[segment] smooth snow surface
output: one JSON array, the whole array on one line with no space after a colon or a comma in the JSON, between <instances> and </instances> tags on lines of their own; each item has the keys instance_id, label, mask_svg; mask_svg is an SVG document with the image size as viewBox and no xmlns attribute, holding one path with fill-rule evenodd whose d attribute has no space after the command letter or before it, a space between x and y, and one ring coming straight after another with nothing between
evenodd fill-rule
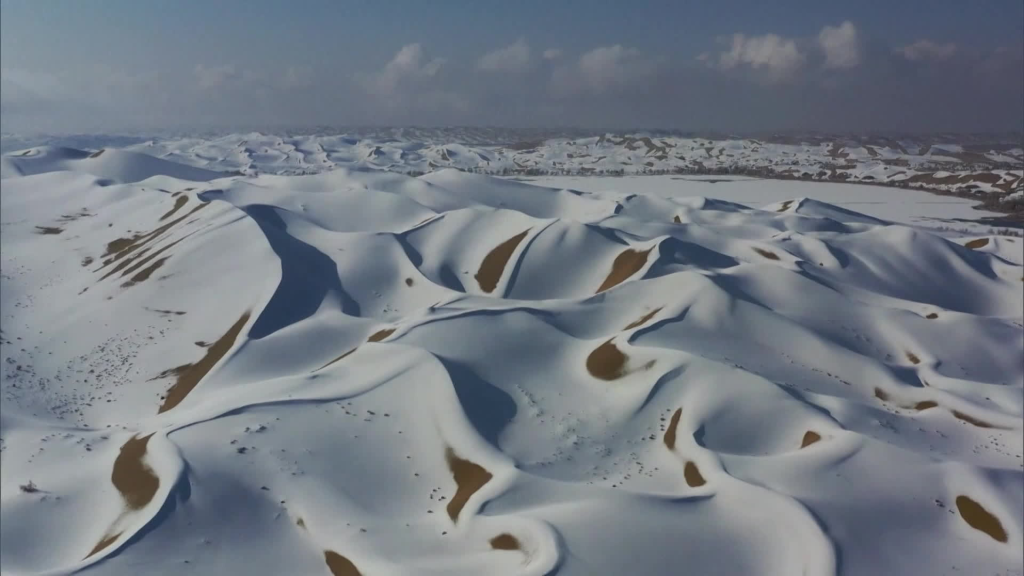
<instances>
[{"instance_id":1,"label":"smooth snow surface","mask_svg":"<svg viewBox=\"0 0 1024 576\"><path fill-rule=\"evenodd\" d=\"M878 186L835 183L758 179L732 176L718 177L652 175L648 176L603 177L549 176L517 178L518 181L540 186L574 190L601 194L605 196L637 194L662 197L705 196L756 206L782 198L807 198L829 203L873 217L899 223L935 229L946 234L950 229L974 230L980 233L988 232L993 226L976 223L981 218L1005 219L1005 214L975 209L976 202L969 199L936 195L925 191Z\"/></svg>"},{"instance_id":2,"label":"smooth snow surface","mask_svg":"<svg viewBox=\"0 0 1024 576\"><path fill-rule=\"evenodd\" d=\"M417 178L392 173L340 169L315 175L227 177L138 154L47 149L4 159L2 191L2 404L0 424L0 558L3 574L653 574L856 575L1021 574L1024 539L1022 239L1005 237L947 238L889 221L886 214L823 202L785 186L771 188L754 207L714 197L715 183L700 197L636 185L627 192L550 188L445 169Z\"/></svg>"}]
</instances>

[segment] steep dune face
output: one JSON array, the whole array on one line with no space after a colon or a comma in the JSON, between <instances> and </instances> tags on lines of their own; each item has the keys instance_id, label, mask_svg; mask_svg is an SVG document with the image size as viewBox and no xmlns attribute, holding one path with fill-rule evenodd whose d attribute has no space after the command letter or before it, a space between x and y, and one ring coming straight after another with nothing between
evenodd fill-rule
<instances>
[{"instance_id":1,"label":"steep dune face","mask_svg":"<svg viewBox=\"0 0 1024 576\"><path fill-rule=\"evenodd\" d=\"M957 242L804 198L764 198L765 210L708 198L676 198L662 194L576 193L445 170L422 178L343 170L319 175L182 179L196 174L108 150L97 156L49 151L51 167L34 174L27 156L4 179L0 300L2 356L0 560L5 573L156 573L437 574L872 574L1012 573L1023 568L1024 345L1021 242ZM332 156L306 141L287 153ZM627 144L659 155L660 142ZM450 146L444 153L454 162L470 151ZM362 155L382 160L394 151L366 149Z\"/></svg>"}]
</instances>

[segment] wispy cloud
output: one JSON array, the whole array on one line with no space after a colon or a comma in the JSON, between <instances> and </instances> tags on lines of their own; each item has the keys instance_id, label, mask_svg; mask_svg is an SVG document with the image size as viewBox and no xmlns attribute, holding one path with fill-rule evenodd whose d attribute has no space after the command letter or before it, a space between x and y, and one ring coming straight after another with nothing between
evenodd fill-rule
<instances>
[{"instance_id":1,"label":"wispy cloud","mask_svg":"<svg viewBox=\"0 0 1024 576\"><path fill-rule=\"evenodd\" d=\"M577 62L555 69L552 78L552 89L557 96L575 95L586 93L601 94L621 89L635 84L651 77L656 68L656 63L636 49L617 45L599 47L582 54Z\"/></svg>"},{"instance_id":2,"label":"wispy cloud","mask_svg":"<svg viewBox=\"0 0 1024 576\"><path fill-rule=\"evenodd\" d=\"M946 60L954 56L958 50L957 46L953 43L940 44L926 39L922 39L912 44L898 48L894 51L910 61L937 61Z\"/></svg>"},{"instance_id":3,"label":"wispy cloud","mask_svg":"<svg viewBox=\"0 0 1024 576\"><path fill-rule=\"evenodd\" d=\"M525 71L529 67L531 52L525 38L520 38L514 43L508 46L483 55L478 61L478 69L488 72L516 73Z\"/></svg>"}]
</instances>

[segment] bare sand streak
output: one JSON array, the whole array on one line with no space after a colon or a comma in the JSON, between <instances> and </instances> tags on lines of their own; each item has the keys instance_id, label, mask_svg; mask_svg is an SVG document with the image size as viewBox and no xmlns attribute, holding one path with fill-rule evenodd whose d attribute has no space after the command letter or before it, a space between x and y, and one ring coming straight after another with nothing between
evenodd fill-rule
<instances>
[{"instance_id":1,"label":"bare sand streak","mask_svg":"<svg viewBox=\"0 0 1024 576\"><path fill-rule=\"evenodd\" d=\"M139 234L129 238L121 238L113 240L107 244L106 251L103 255L106 259L100 268L101 269L116 261L120 260L159 237L164 233L193 214L209 205L209 203L204 203L195 207L189 212L183 216L169 222L146 234Z\"/></svg>"},{"instance_id":2,"label":"bare sand streak","mask_svg":"<svg viewBox=\"0 0 1024 576\"><path fill-rule=\"evenodd\" d=\"M623 330L630 330L638 327L643 325L656 315L660 311L662 310L662 307L658 307L642 317L626 326Z\"/></svg>"},{"instance_id":3,"label":"bare sand streak","mask_svg":"<svg viewBox=\"0 0 1024 576\"><path fill-rule=\"evenodd\" d=\"M162 413L173 408L178 405L213 367L231 348L250 316L250 312L246 311L239 319L223 336L207 348L204 357L194 364L186 364L172 369L161 375L177 374L177 381L169 390L163 403L157 413Z\"/></svg>"},{"instance_id":4,"label":"bare sand streak","mask_svg":"<svg viewBox=\"0 0 1024 576\"><path fill-rule=\"evenodd\" d=\"M618 255L613 262L611 271L598 289L597 293L603 292L623 282L641 269L647 261L647 257L651 250L641 251L630 249L626 249Z\"/></svg>"},{"instance_id":5,"label":"bare sand streak","mask_svg":"<svg viewBox=\"0 0 1024 576\"><path fill-rule=\"evenodd\" d=\"M681 408L678 408L673 414L671 418L670 423L664 437L665 444L671 451L675 447L678 424L681 416Z\"/></svg>"},{"instance_id":6,"label":"bare sand streak","mask_svg":"<svg viewBox=\"0 0 1024 576\"><path fill-rule=\"evenodd\" d=\"M88 558L103 550L113 543L121 536L123 532L119 532L115 534L104 536L84 558Z\"/></svg>"},{"instance_id":7,"label":"bare sand streak","mask_svg":"<svg viewBox=\"0 0 1024 576\"><path fill-rule=\"evenodd\" d=\"M177 198L173 207L159 218L159 221L162 221L173 215L176 212L188 202L188 197L183 195Z\"/></svg>"},{"instance_id":8,"label":"bare sand streak","mask_svg":"<svg viewBox=\"0 0 1024 576\"><path fill-rule=\"evenodd\" d=\"M474 277L484 292L489 293L493 292L497 285L510 258L521 241L525 238L529 231L529 229L507 240L496 247L484 258L478 271Z\"/></svg>"}]
</instances>

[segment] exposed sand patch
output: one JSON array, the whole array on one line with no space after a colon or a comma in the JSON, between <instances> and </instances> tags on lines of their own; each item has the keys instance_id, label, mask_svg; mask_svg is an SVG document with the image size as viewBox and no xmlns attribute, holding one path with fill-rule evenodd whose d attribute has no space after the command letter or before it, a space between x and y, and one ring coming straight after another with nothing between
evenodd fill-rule
<instances>
[{"instance_id":1,"label":"exposed sand patch","mask_svg":"<svg viewBox=\"0 0 1024 576\"><path fill-rule=\"evenodd\" d=\"M527 230L507 240L496 247L484 258L478 271L474 276L482 290L488 293L493 292L503 273L505 267L519 243L525 238L529 231Z\"/></svg>"},{"instance_id":2,"label":"exposed sand patch","mask_svg":"<svg viewBox=\"0 0 1024 576\"><path fill-rule=\"evenodd\" d=\"M303 518L299 517L296 521L296 526L305 530L307 529L305 522Z\"/></svg>"},{"instance_id":3,"label":"exposed sand patch","mask_svg":"<svg viewBox=\"0 0 1024 576\"><path fill-rule=\"evenodd\" d=\"M687 483L691 487L699 487L705 485L706 481L700 472L696 464L692 461L688 461L684 468L684 477Z\"/></svg>"},{"instance_id":4,"label":"exposed sand patch","mask_svg":"<svg viewBox=\"0 0 1024 576\"><path fill-rule=\"evenodd\" d=\"M112 544L121 536L122 532L119 532L115 534L104 536L83 559L86 559L92 556L106 548Z\"/></svg>"},{"instance_id":5,"label":"exposed sand patch","mask_svg":"<svg viewBox=\"0 0 1024 576\"><path fill-rule=\"evenodd\" d=\"M376 332L367 338L367 342L381 342L395 332L395 327L390 329L384 329ZM316 370L319 371L328 367L350 355L358 349L358 346L340 355Z\"/></svg>"},{"instance_id":6,"label":"exposed sand patch","mask_svg":"<svg viewBox=\"0 0 1024 576\"><path fill-rule=\"evenodd\" d=\"M807 431L803 437L801 444L801 449L809 446L821 440L821 436L817 433L813 431Z\"/></svg>"},{"instance_id":7,"label":"exposed sand patch","mask_svg":"<svg viewBox=\"0 0 1024 576\"><path fill-rule=\"evenodd\" d=\"M181 196L177 198L173 207L159 218L159 221L162 221L173 215L176 212L188 202L188 196Z\"/></svg>"},{"instance_id":8,"label":"exposed sand patch","mask_svg":"<svg viewBox=\"0 0 1024 576\"><path fill-rule=\"evenodd\" d=\"M778 212L783 212L789 209L793 202L792 200L786 200L782 205L777 211Z\"/></svg>"},{"instance_id":9,"label":"exposed sand patch","mask_svg":"<svg viewBox=\"0 0 1024 576\"><path fill-rule=\"evenodd\" d=\"M333 576L360 576L361 574L354 564L345 557L331 550L324 551L324 554L326 563Z\"/></svg>"},{"instance_id":10,"label":"exposed sand patch","mask_svg":"<svg viewBox=\"0 0 1024 576\"><path fill-rule=\"evenodd\" d=\"M593 376L600 379L609 381L617 379L624 375L624 367L628 357L616 347L612 340L609 340L591 352L586 361L586 367L589 373Z\"/></svg>"},{"instance_id":11,"label":"exposed sand patch","mask_svg":"<svg viewBox=\"0 0 1024 576\"><path fill-rule=\"evenodd\" d=\"M46 235L56 235L62 233L63 229L59 227L36 226L37 234Z\"/></svg>"},{"instance_id":12,"label":"exposed sand patch","mask_svg":"<svg viewBox=\"0 0 1024 576\"><path fill-rule=\"evenodd\" d=\"M65 214L61 215L58 221L63 223L67 223L75 221L80 218L85 217L90 217L94 215L88 212L84 207L80 212L72 214Z\"/></svg>"},{"instance_id":13,"label":"exposed sand patch","mask_svg":"<svg viewBox=\"0 0 1024 576\"><path fill-rule=\"evenodd\" d=\"M623 330L629 330L643 325L647 322L660 311L664 307L658 307L642 317L626 326Z\"/></svg>"},{"instance_id":14,"label":"exposed sand patch","mask_svg":"<svg viewBox=\"0 0 1024 576\"><path fill-rule=\"evenodd\" d=\"M920 363L920 358L913 353L908 351L905 353L908 360L915 365Z\"/></svg>"},{"instance_id":15,"label":"exposed sand patch","mask_svg":"<svg viewBox=\"0 0 1024 576\"><path fill-rule=\"evenodd\" d=\"M627 249L620 253L613 262L611 271L598 289L597 293L603 292L623 282L641 269L647 261L647 256L651 252L652 248L645 251L639 251L631 249Z\"/></svg>"},{"instance_id":16,"label":"exposed sand patch","mask_svg":"<svg viewBox=\"0 0 1024 576\"><path fill-rule=\"evenodd\" d=\"M330 361L326 364L317 370L318 371L322 370L328 367L350 355L356 351L359 348L357 347L344 353Z\"/></svg>"},{"instance_id":17,"label":"exposed sand patch","mask_svg":"<svg viewBox=\"0 0 1024 576\"><path fill-rule=\"evenodd\" d=\"M874 396L884 402L889 401L890 397L888 393L881 389L877 387L874 390Z\"/></svg>"},{"instance_id":18,"label":"exposed sand patch","mask_svg":"<svg viewBox=\"0 0 1024 576\"><path fill-rule=\"evenodd\" d=\"M771 251L766 250L754 247L753 250L763 257L772 260L778 260L780 259L778 255Z\"/></svg>"},{"instance_id":19,"label":"exposed sand patch","mask_svg":"<svg viewBox=\"0 0 1024 576\"><path fill-rule=\"evenodd\" d=\"M503 533L491 539L490 543L493 549L500 550L520 550L521 548L520 544L517 538L507 533Z\"/></svg>"},{"instance_id":20,"label":"exposed sand patch","mask_svg":"<svg viewBox=\"0 0 1024 576\"><path fill-rule=\"evenodd\" d=\"M979 504L965 495L961 495L956 498L956 506L961 516L969 526L987 534L998 542L1007 543L1008 537L999 519L985 509Z\"/></svg>"},{"instance_id":21,"label":"exposed sand patch","mask_svg":"<svg viewBox=\"0 0 1024 576\"><path fill-rule=\"evenodd\" d=\"M681 408L678 408L673 414L668 427L664 436L664 443L670 450L674 449L676 441L677 429L681 415Z\"/></svg>"},{"instance_id":22,"label":"exposed sand patch","mask_svg":"<svg viewBox=\"0 0 1024 576\"><path fill-rule=\"evenodd\" d=\"M492 478L492 474L480 466L470 461L458 457L450 447L446 451L446 459L457 486L456 492L447 506L447 511L453 522L457 522L458 516L469 498Z\"/></svg>"},{"instance_id":23,"label":"exposed sand patch","mask_svg":"<svg viewBox=\"0 0 1024 576\"><path fill-rule=\"evenodd\" d=\"M129 280L121 284L121 288L128 288L146 280L150 277L150 275L162 266L169 258L169 256L160 259L145 269L132 276Z\"/></svg>"},{"instance_id":24,"label":"exposed sand patch","mask_svg":"<svg viewBox=\"0 0 1024 576\"><path fill-rule=\"evenodd\" d=\"M952 414L958 419L980 428L998 428L991 424L973 417L957 410L951 410Z\"/></svg>"},{"instance_id":25,"label":"exposed sand patch","mask_svg":"<svg viewBox=\"0 0 1024 576\"><path fill-rule=\"evenodd\" d=\"M929 401L920 401L914 404L913 408L918 411L922 411L937 407L938 406L937 402L928 400Z\"/></svg>"},{"instance_id":26,"label":"exposed sand patch","mask_svg":"<svg viewBox=\"0 0 1024 576\"><path fill-rule=\"evenodd\" d=\"M102 268L129 255L159 237L167 231L193 214L198 211L209 205L209 203L204 203L198 205L186 214L169 222L146 234L140 234L127 238L121 238L113 240L107 244L106 251L103 256L107 258L103 263Z\"/></svg>"},{"instance_id":27,"label":"exposed sand patch","mask_svg":"<svg viewBox=\"0 0 1024 576\"><path fill-rule=\"evenodd\" d=\"M118 272L124 270L121 274L122 278L144 266L171 248L192 235L193 232L166 245L151 253L149 253L150 248L144 248L132 257L124 260L101 277L101 281ZM165 261L167 258L161 259Z\"/></svg>"},{"instance_id":28,"label":"exposed sand patch","mask_svg":"<svg viewBox=\"0 0 1024 576\"><path fill-rule=\"evenodd\" d=\"M834 160L844 160L849 157L849 153L844 150L846 149L836 142L833 142L830 147L827 153L830 158Z\"/></svg>"},{"instance_id":29,"label":"exposed sand patch","mask_svg":"<svg viewBox=\"0 0 1024 576\"><path fill-rule=\"evenodd\" d=\"M177 376L177 381L169 390L163 403L157 413L162 413L173 408L179 404L224 355L229 351L249 318L250 312L246 311L239 319L223 336L207 348L204 357L194 364L188 364L171 369Z\"/></svg>"},{"instance_id":30,"label":"exposed sand patch","mask_svg":"<svg viewBox=\"0 0 1024 576\"><path fill-rule=\"evenodd\" d=\"M395 332L394 328L389 329L384 329L377 332L368 337L367 342L379 342L385 339Z\"/></svg>"},{"instance_id":31,"label":"exposed sand patch","mask_svg":"<svg viewBox=\"0 0 1024 576\"><path fill-rule=\"evenodd\" d=\"M933 312L934 313L930 313L925 317L928 319L936 319L938 318L938 314Z\"/></svg>"},{"instance_id":32,"label":"exposed sand patch","mask_svg":"<svg viewBox=\"0 0 1024 576\"><path fill-rule=\"evenodd\" d=\"M134 436L121 447L119 456L115 460L111 477L112 482L122 496L130 510L136 510L142 508L151 501L159 486L159 479L148 465L142 461L146 454L148 442L153 433L141 438Z\"/></svg>"},{"instance_id":33,"label":"exposed sand patch","mask_svg":"<svg viewBox=\"0 0 1024 576\"><path fill-rule=\"evenodd\" d=\"M982 238L974 240L967 242L964 246L967 248L972 249L976 249L981 248L985 246L989 243L989 238Z\"/></svg>"},{"instance_id":34,"label":"exposed sand patch","mask_svg":"<svg viewBox=\"0 0 1024 576\"><path fill-rule=\"evenodd\" d=\"M111 269L100 278L101 282L111 276L122 271L122 270L131 265L146 254L149 250L149 248L141 248L135 256L123 260ZM103 268L109 260L108 260L96 271L102 270Z\"/></svg>"},{"instance_id":35,"label":"exposed sand patch","mask_svg":"<svg viewBox=\"0 0 1024 576\"><path fill-rule=\"evenodd\" d=\"M159 309L152 309L147 307L146 309L153 312L164 315L184 315L187 313L184 311L167 310Z\"/></svg>"}]
</instances>

